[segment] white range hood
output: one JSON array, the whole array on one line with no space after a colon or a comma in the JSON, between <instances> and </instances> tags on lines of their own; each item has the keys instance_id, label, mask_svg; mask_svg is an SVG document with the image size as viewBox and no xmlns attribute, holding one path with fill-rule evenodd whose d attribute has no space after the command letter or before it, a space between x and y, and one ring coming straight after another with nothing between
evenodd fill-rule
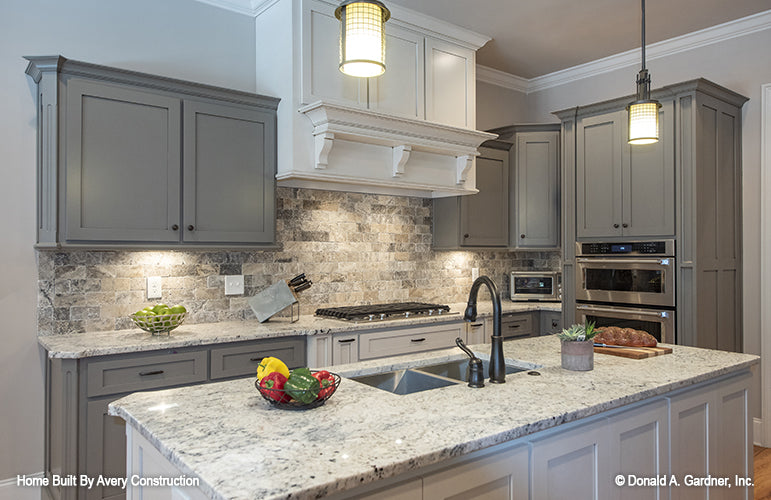
<instances>
[{"instance_id":1,"label":"white range hood","mask_svg":"<svg viewBox=\"0 0 771 500\"><path fill-rule=\"evenodd\" d=\"M313 148L313 164L278 173L277 178L281 186L308 187L430 197L450 196L476 193L472 171L478 146L484 141L496 138L495 134L460 128L415 119L403 118L338 104L319 101L300 108L299 112L307 117L312 126Z\"/></svg>"}]
</instances>

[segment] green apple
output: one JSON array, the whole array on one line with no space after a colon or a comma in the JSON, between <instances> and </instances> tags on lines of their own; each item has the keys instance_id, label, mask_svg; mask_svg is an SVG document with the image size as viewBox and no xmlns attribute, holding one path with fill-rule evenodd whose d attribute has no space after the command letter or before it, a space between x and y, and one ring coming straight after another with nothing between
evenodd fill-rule
<instances>
[{"instance_id":1,"label":"green apple","mask_svg":"<svg viewBox=\"0 0 771 500\"><path fill-rule=\"evenodd\" d=\"M162 315L169 314L170 312L170 308L165 304L158 304L152 307L153 311L156 315Z\"/></svg>"},{"instance_id":2,"label":"green apple","mask_svg":"<svg viewBox=\"0 0 771 500\"><path fill-rule=\"evenodd\" d=\"M185 313L187 312L185 307L181 305L175 305L170 308L171 315L172 314L178 314Z\"/></svg>"}]
</instances>

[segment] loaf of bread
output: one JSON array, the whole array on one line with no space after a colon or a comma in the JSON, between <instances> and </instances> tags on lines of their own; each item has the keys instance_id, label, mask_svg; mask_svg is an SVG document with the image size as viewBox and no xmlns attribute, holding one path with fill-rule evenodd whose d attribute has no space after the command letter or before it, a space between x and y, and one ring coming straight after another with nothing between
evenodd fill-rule
<instances>
[{"instance_id":1,"label":"loaf of bread","mask_svg":"<svg viewBox=\"0 0 771 500\"><path fill-rule=\"evenodd\" d=\"M611 345L642 347L657 347L657 342L656 338L644 331L626 328L611 326L607 327L598 328L594 340L595 343L601 343Z\"/></svg>"}]
</instances>

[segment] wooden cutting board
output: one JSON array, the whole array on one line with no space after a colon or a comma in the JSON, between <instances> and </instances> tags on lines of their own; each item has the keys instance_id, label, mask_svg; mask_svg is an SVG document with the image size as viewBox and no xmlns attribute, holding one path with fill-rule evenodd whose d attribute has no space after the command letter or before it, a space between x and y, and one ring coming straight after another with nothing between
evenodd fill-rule
<instances>
[{"instance_id":1,"label":"wooden cutting board","mask_svg":"<svg viewBox=\"0 0 771 500\"><path fill-rule=\"evenodd\" d=\"M594 353L606 354L635 359L642 359L672 353L672 347L623 347L619 348L605 347L600 347L594 346Z\"/></svg>"}]
</instances>

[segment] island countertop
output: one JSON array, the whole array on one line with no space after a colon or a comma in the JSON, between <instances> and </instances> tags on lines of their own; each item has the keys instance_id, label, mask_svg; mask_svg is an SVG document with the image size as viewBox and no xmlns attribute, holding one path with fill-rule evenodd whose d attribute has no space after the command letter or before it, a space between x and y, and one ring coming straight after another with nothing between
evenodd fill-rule
<instances>
[{"instance_id":1,"label":"island countertop","mask_svg":"<svg viewBox=\"0 0 771 500\"><path fill-rule=\"evenodd\" d=\"M574 372L561 369L559 340L554 335L504 342L504 357L541 374L534 376L525 371L506 376L507 383L472 389L463 384L399 396L345 378L466 358L455 349L408 355L333 367L344 379L336 394L323 406L307 411L286 411L270 406L256 391L253 378L131 395L109 404L110 414L120 416L186 476L200 478L199 488L212 499L247 499L312 498L336 493L443 461L550 428L744 370L759 362L758 356L672 345L674 353L641 360L596 354L592 372ZM489 352L489 344L473 347L484 358Z\"/></svg>"},{"instance_id":2,"label":"island countertop","mask_svg":"<svg viewBox=\"0 0 771 500\"><path fill-rule=\"evenodd\" d=\"M49 358L77 359L97 356L177 348L292 336L305 336L421 325L457 320L461 322L465 304L450 304L450 313L436 316L417 316L412 318L387 321L361 322L351 322L317 317L309 314L300 316L299 320L293 323L287 318L278 317L262 323L255 319L214 323L184 324L172 331L170 335L152 335L139 329L77 333L73 334L40 336L37 341L47 352ZM503 313L511 313L543 310L561 312L561 303L549 302L520 302L502 301ZM478 306L479 319L492 315L492 307L485 301Z\"/></svg>"}]
</instances>

